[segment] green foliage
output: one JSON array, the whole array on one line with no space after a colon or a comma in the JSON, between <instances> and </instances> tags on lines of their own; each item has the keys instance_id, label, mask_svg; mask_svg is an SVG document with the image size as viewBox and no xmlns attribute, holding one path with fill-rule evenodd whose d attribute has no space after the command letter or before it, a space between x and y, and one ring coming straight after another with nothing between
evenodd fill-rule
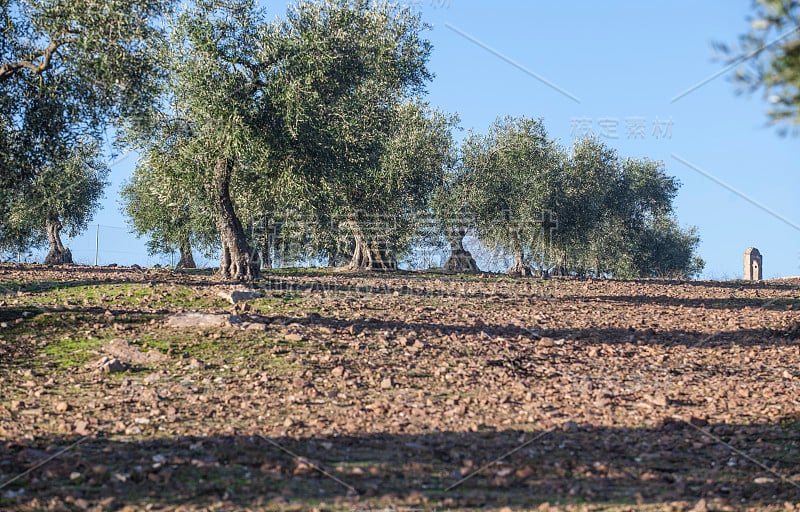
<instances>
[{"instance_id":1,"label":"green foliage","mask_svg":"<svg viewBox=\"0 0 800 512\"><path fill-rule=\"evenodd\" d=\"M292 147L283 162L307 164L305 182L309 217L317 220L313 229L324 253L335 259L352 251L343 240L343 223L362 243L371 243L379 233L384 251L406 247L412 231L410 216L423 207L440 173L445 153L441 148L448 138L452 119L411 98L423 92L424 84L432 77L426 67L431 47L420 35L426 27L409 9L366 1L324 1L302 2L288 13L282 32L288 35L293 53L277 91Z\"/></svg>"},{"instance_id":2,"label":"green foliage","mask_svg":"<svg viewBox=\"0 0 800 512\"><path fill-rule=\"evenodd\" d=\"M149 0L144 2L79 0L64 2L29 0L1 0L0 5L0 126L0 241L4 247L38 244L42 211L25 205L37 204L46 193L49 212L57 211L73 232L85 225L100 196L105 177L99 151L109 122L119 123L146 110L152 99L160 70L153 49L159 46L162 32L156 20L169 11L171 0Z\"/></svg>"},{"instance_id":3,"label":"green foliage","mask_svg":"<svg viewBox=\"0 0 800 512\"><path fill-rule=\"evenodd\" d=\"M127 137L147 154L140 173L150 173L159 190L167 188L191 196L196 205L187 209L206 220L180 222L197 235L198 225L215 224L219 231L232 225L232 233L219 232L224 247L252 245L279 220L300 212L312 227L308 232L293 234L304 242L317 244L323 252L338 245L337 218L356 209L385 212L387 196L398 206L414 195L422 202L432 180L428 147L437 144L431 139L423 143L401 139L403 128L425 132L437 129L444 119L420 104L401 106L401 100L420 92L429 75L424 66L431 46L419 38L422 22L407 9L364 1L328 1L302 2L289 9L285 19L269 23L252 2L198 2L175 19L171 43L162 58L171 64L172 74L164 89L161 113L132 128ZM139 219L137 230L161 237L175 228L169 224L184 218L170 209L153 210L159 218ZM126 205L148 204L146 188L133 186L126 190ZM169 203L187 205L190 200L165 191L158 194L175 198ZM229 170L223 177L218 171L222 165ZM401 156L416 160L401 164ZM220 185L227 191L218 197Z\"/></svg>"},{"instance_id":4,"label":"green foliage","mask_svg":"<svg viewBox=\"0 0 800 512\"><path fill-rule=\"evenodd\" d=\"M9 202L6 237L0 240L0 249L12 251L44 246L48 242L45 228L48 221L58 220L69 236L74 236L85 230L94 213L100 205L107 182L108 168L102 158L101 150L95 141L74 145L68 152L39 170L27 188L16 193Z\"/></svg>"},{"instance_id":5,"label":"green foliage","mask_svg":"<svg viewBox=\"0 0 800 512\"><path fill-rule=\"evenodd\" d=\"M457 117L434 110L426 104L411 102L397 105L396 119L380 151L378 166L365 169L361 172L339 177L331 188L343 191L339 198L341 211L358 223L369 241L381 240L396 255L401 255L407 251L415 239L420 235L428 218L428 206L435 189L442 182L444 170L452 165L452 130L458 121Z\"/></svg>"},{"instance_id":6,"label":"green foliage","mask_svg":"<svg viewBox=\"0 0 800 512\"><path fill-rule=\"evenodd\" d=\"M546 233L548 216L556 204L557 185L563 161L562 153L556 144L549 139L542 120L507 117L496 121L489 129L487 135L471 133L463 143L462 154L466 185L463 199L467 209L474 215L480 239L486 244L499 246L515 257L514 272L521 272L524 261L531 258L534 252L541 248L541 240Z\"/></svg>"},{"instance_id":7,"label":"green foliage","mask_svg":"<svg viewBox=\"0 0 800 512\"><path fill-rule=\"evenodd\" d=\"M680 183L668 175L660 162L632 159L622 160L614 150L595 139L577 140L569 155L549 138L541 121L522 118L505 118L494 122L487 135L472 134L463 142L460 164L449 168L433 199L433 210L445 234L463 234L474 228L484 246L496 246L515 259L510 273L526 273L530 264L543 272L553 271L563 275L609 275L619 277L691 277L702 271L703 263L695 254L699 239L694 228L683 230L675 222L672 204Z\"/></svg>"},{"instance_id":8,"label":"green foliage","mask_svg":"<svg viewBox=\"0 0 800 512\"><path fill-rule=\"evenodd\" d=\"M148 236L147 247L150 254L166 254L184 248L199 248L207 257L218 248L218 240L212 220L213 216L201 184L196 178L198 171L184 165L191 165L193 160L181 160L179 154L171 155L168 143L166 148L156 145L144 148L131 179L120 189L120 202L137 236Z\"/></svg>"},{"instance_id":9,"label":"green foliage","mask_svg":"<svg viewBox=\"0 0 800 512\"><path fill-rule=\"evenodd\" d=\"M672 203L679 187L678 180L667 175L662 163L644 159L620 159L616 153L597 141L592 139L576 142L568 168L572 169L568 179L571 201L567 201L568 207L559 208L559 226L554 235L555 254L559 255L555 263L561 270L580 274L609 275L620 277L693 277L702 270L703 263L694 253L699 242L695 228L681 229L674 218Z\"/></svg>"},{"instance_id":10,"label":"green foliage","mask_svg":"<svg viewBox=\"0 0 800 512\"><path fill-rule=\"evenodd\" d=\"M73 236L85 229L99 205L107 180L108 168L102 156L101 144L98 138L83 130L81 115L70 102L63 100L60 95L63 82L69 79L46 71L45 75L24 84L29 93L25 100L26 106L21 113L24 117L14 135L23 151L11 153L18 173L16 177L24 177L23 181L4 194L3 201L5 212L0 233L0 250L15 251L44 246L48 241L47 226L57 225L66 229L68 235Z\"/></svg>"},{"instance_id":11,"label":"green foliage","mask_svg":"<svg viewBox=\"0 0 800 512\"><path fill-rule=\"evenodd\" d=\"M714 43L715 48L730 62L738 64L733 79L741 91L755 92L763 89L764 96L770 104L768 114L772 122L796 125L800 123L800 36L797 31L800 21L800 0L759 0L754 2L754 15L750 18L751 30L739 37L738 44L732 47L724 43Z\"/></svg>"},{"instance_id":12,"label":"green foliage","mask_svg":"<svg viewBox=\"0 0 800 512\"><path fill-rule=\"evenodd\" d=\"M28 118L29 110L35 107L35 95L30 95L32 83L44 82L53 89L51 93L67 105L73 120L81 123L81 130L101 137L107 119L116 120L119 116L139 114L150 105L157 82L153 78L161 72L154 49L159 46L163 33L157 21L171 9L172 0L148 0L144 2L80 0L61 2L30 0L1 0L0 5L0 27L4 36L0 45L0 104L3 108L5 125L23 132L42 127ZM6 109L15 109L13 115Z\"/></svg>"}]
</instances>

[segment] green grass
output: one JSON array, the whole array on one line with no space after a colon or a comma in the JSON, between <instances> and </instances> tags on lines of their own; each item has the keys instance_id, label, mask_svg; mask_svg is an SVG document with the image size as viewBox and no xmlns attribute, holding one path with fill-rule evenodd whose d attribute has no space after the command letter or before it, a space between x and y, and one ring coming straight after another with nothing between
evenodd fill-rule
<instances>
[{"instance_id":1,"label":"green grass","mask_svg":"<svg viewBox=\"0 0 800 512\"><path fill-rule=\"evenodd\" d=\"M111 308L145 306L151 308L165 308L212 309L225 308L227 304L224 299L203 294L191 287L178 285L155 286L145 283L101 283L55 288L44 288L33 295L18 298L18 302L31 306L89 306ZM32 290L32 285L28 285L28 289Z\"/></svg>"},{"instance_id":2,"label":"green grass","mask_svg":"<svg viewBox=\"0 0 800 512\"><path fill-rule=\"evenodd\" d=\"M278 313L290 313L296 311L301 308L305 300L298 292L286 291L284 292L275 292L268 296L253 300L249 302L253 313L266 315Z\"/></svg>"},{"instance_id":3,"label":"green grass","mask_svg":"<svg viewBox=\"0 0 800 512\"><path fill-rule=\"evenodd\" d=\"M100 348L107 341L101 338L85 337L79 337L75 338L69 337L54 341L45 346L42 353L49 357L52 363L55 363L60 369L67 369L87 364L93 354L91 352Z\"/></svg>"},{"instance_id":4,"label":"green grass","mask_svg":"<svg viewBox=\"0 0 800 512\"><path fill-rule=\"evenodd\" d=\"M276 340L264 334L249 334L239 333L228 335L224 334L216 339L189 333L175 334L156 333L144 335L141 339L132 341L131 344L145 349L158 350L164 353L170 353L179 365L190 358L196 358L207 363L223 365L227 364L240 369L244 367L259 371L269 370L289 373L301 369L298 364L288 361L284 356L290 354L292 347L302 346L305 342L293 342L285 340ZM287 350L272 354L272 348L285 346Z\"/></svg>"}]
</instances>

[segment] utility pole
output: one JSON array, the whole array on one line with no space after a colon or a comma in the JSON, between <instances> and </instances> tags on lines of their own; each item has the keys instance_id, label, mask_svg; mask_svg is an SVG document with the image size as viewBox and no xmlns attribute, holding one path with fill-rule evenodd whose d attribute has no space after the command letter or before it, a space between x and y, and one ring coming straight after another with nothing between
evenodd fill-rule
<instances>
[{"instance_id":1,"label":"utility pole","mask_svg":"<svg viewBox=\"0 0 800 512\"><path fill-rule=\"evenodd\" d=\"M95 266L98 266L99 260L99 230L100 226L101 225L97 224L96 229L96 233L95 262Z\"/></svg>"}]
</instances>

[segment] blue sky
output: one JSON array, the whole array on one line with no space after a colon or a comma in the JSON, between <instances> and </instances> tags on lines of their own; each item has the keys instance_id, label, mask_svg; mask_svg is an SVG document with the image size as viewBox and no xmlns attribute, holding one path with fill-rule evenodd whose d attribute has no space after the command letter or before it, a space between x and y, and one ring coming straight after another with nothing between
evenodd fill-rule
<instances>
[{"instance_id":1,"label":"blue sky","mask_svg":"<svg viewBox=\"0 0 800 512\"><path fill-rule=\"evenodd\" d=\"M433 29L426 34L435 46L429 68L437 75L429 87L429 102L444 110L460 114L463 128L483 131L499 115L542 117L552 137L566 146L589 129L624 156L647 157L665 162L668 173L679 178L683 184L675 204L681 225L697 225L702 241L698 252L706 261L705 279L741 278L743 253L748 246L756 246L764 256L765 278L800 275L800 228L800 204L796 199L800 183L797 154L799 139L779 136L775 128L767 126L767 104L760 94L737 96L729 73L711 80L676 100L677 96L718 73L726 65L714 59L711 41L735 42L737 35L749 29L750 0L649 2L629 1L560 3L539 1L413 0ZM169 259L147 257L143 242L128 235L116 201L120 184L131 174L135 155L114 164L106 199L94 222L101 225L100 263L169 263ZM94 263L94 226L88 234L69 242L78 262ZM286 2L264 1L265 7L277 17L285 12Z\"/></svg>"}]
</instances>

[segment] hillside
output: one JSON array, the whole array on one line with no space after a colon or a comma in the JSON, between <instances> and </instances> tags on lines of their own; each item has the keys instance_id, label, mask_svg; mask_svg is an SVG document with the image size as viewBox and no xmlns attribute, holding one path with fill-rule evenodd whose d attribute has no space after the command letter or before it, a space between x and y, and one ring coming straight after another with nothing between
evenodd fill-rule
<instances>
[{"instance_id":1,"label":"hillside","mask_svg":"<svg viewBox=\"0 0 800 512\"><path fill-rule=\"evenodd\" d=\"M510 279L502 275L454 276L409 273L360 275L298 270L275 271L257 284L260 297L232 304L218 294L234 289L208 273L75 267L2 267L0 276L0 506L21 510L207 510L431 510L487 508L502 510L800 510L800 279L755 283L733 282ZM188 312L211 313L208 327L176 327Z\"/></svg>"}]
</instances>

